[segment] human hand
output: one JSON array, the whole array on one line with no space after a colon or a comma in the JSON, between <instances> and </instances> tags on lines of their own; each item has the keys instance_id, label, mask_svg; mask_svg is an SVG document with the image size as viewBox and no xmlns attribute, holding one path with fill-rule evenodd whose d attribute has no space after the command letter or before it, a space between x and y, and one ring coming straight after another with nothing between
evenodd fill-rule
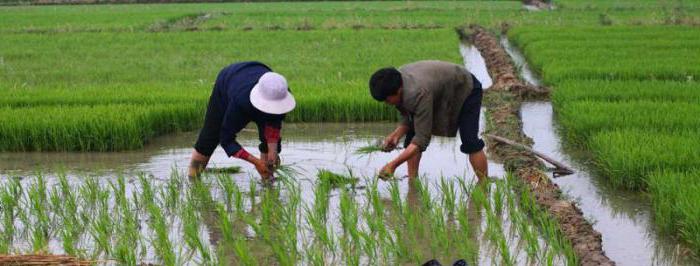
<instances>
[{"instance_id":1,"label":"human hand","mask_svg":"<svg viewBox=\"0 0 700 266\"><path fill-rule=\"evenodd\" d=\"M267 179L271 178L272 174L272 172L270 168L269 168L264 160L256 158L253 162L254 165L257 171L264 180Z\"/></svg>"},{"instance_id":2,"label":"human hand","mask_svg":"<svg viewBox=\"0 0 700 266\"><path fill-rule=\"evenodd\" d=\"M387 180L393 177L396 167L391 163L387 163L380 171L378 177L383 180Z\"/></svg>"},{"instance_id":3,"label":"human hand","mask_svg":"<svg viewBox=\"0 0 700 266\"><path fill-rule=\"evenodd\" d=\"M398 144L399 140L399 137L398 137L393 134L387 136L383 142L381 147L383 152L389 152L395 149Z\"/></svg>"}]
</instances>

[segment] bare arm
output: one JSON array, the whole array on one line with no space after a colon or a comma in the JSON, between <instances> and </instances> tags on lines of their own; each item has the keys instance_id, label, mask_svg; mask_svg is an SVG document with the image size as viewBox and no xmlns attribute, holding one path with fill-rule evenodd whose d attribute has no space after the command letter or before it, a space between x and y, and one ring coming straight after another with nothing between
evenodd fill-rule
<instances>
[{"instance_id":1,"label":"bare arm","mask_svg":"<svg viewBox=\"0 0 700 266\"><path fill-rule=\"evenodd\" d=\"M419 146L413 143L410 143L408 147L399 154L399 156L390 162L389 163L390 166L395 169L396 168L408 160L412 157L421 152Z\"/></svg>"}]
</instances>

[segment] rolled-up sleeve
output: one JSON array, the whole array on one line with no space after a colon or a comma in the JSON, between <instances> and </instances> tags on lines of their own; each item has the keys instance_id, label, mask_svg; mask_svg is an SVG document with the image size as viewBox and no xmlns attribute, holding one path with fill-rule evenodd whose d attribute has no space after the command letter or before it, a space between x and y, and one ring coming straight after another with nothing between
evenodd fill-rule
<instances>
[{"instance_id":1,"label":"rolled-up sleeve","mask_svg":"<svg viewBox=\"0 0 700 266\"><path fill-rule=\"evenodd\" d=\"M230 157L234 155L243 148L241 146L236 140L236 134L243 129L247 123L245 119L240 113L238 109L234 103L230 103L228 107L224 116L222 125L220 133L220 144L228 156Z\"/></svg>"},{"instance_id":2,"label":"rolled-up sleeve","mask_svg":"<svg viewBox=\"0 0 700 266\"><path fill-rule=\"evenodd\" d=\"M430 143L432 133L433 115L433 95L428 91L424 90L418 95L415 116L414 114L413 119L415 134L412 143L418 146L421 151L425 151Z\"/></svg>"}]
</instances>

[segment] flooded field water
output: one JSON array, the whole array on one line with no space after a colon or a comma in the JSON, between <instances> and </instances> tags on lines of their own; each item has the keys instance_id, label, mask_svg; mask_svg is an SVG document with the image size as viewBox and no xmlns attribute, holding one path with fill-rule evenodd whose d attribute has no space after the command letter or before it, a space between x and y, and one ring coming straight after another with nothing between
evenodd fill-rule
<instances>
[{"instance_id":1,"label":"flooded field water","mask_svg":"<svg viewBox=\"0 0 700 266\"><path fill-rule=\"evenodd\" d=\"M180 233L187 223L167 204L191 204L186 200L192 192L183 189L181 180L187 165L195 132L175 134L158 139L142 150L116 153L4 153L0 155L1 183L5 188L13 180L18 180L27 191L26 202L33 202L33 193L40 185L35 176L41 175L49 193L60 187L61 175L82 197L92 195L84 190L96 179L97 194L108 193L120 179L125 181L125 195L135 202L149 201L143 195L154 194L153 206L163 206L163 213L169 233L168 239L175 245L175 257L182 259L190 256L186 262L198 264L203 260L202 254L190 250L183 244L187 238ZM460 153L457 138L435 138L423 156L420 179L434 204L453 202L467 211L473 239L460 243L474 246L474 260L482 265L502 264L506 261L520 265L531 264L538 260L550 259L557 264L564 264L566 260L541 237L519 204L520 195L512 191L510 185L506 186L502 166L495 163L489 163L489 172L494 178L482 200L472 199L471 192L459 188L474 188L475 177L464 154ZM296 241L299 247L311 244L314 234L301 206L314 206L318 198L318 169L324 169L343 174L351 173L361 179L356 190L334 189L328 193L328 227L339 236L338 242L345 237L343 200L350 196L357 209L358 227L367 229L369 221L363 209L369 204L366 189L371 190L375 172L398 153L356 154L357 149L375 142L393 129L394 123L374 123L370 124L286 124L283 130L282 163L299 172L294 175L296 186L282 185L277 193L281 208L293 205L300 216ZM253 168L236 159L230 159L219 149L214 154L210 167L220 168L240 166L243 173L227 175L224 179L209 179L207 187L215 201L226 202L226 192L220 180L231 180L250 200L241 205L247 214L264 224L264 206L270 191L262 188ZM392 182L379 182L374 185L387 208L396 200L413 209L425 204L421 184L401 178ZM198 230L207 250L214 252L226 235L217 221L216 209L202 210L202 223ZM37 219L24 217L14 222L17 231L23 232L12 244L11 253L29 253L35 243ZM106 211L119 205L112 197L102 212L83 206L78 213L95 217L97 221L90 221L87 231L96 230L101 218L106 224L112 218L123 223L124 217ZM140 231L149 242L157 243L157 234L148 233L159 226L152 213L146 212L138 220ZM255 227L242 225L247 244L252 247L269 245L263 240ZM157 246L144 245L141 249L141 262L159 263L161 254ZM65 249L59 235L62 229L50 227L49 252L64 253ZM257 132L247 129L238 138L252 153L257 145ZM96 250L96 232L78 237L82 241L77 245L84 250ZM430 241L423 245L412 243L415 254L430 254ZM456 186L454 198L445 202L444 184ZM270 253L251 254L260 261L270 260ZM346 263L344 256L334 257L325 260L332 263ZM536 260L528 256L527 247L538 255ZM422 219L425 224L433 213L428 211ZM111 263L110 256L92 255ZM406 174L405 166L397 170L397 176ZM457 257L442 257L444 263L449 263ZM51 209L49 217L59 217L55 210ZM34 208L26 211L33 218L36 214ZM360 259L366 263L372 262L364 255ZM397 189L398 197L392 194L392 189ZM301 201L294 205L295 196ZM114 231L114 240L120 232Z\"/></svg>"}]
</instances>

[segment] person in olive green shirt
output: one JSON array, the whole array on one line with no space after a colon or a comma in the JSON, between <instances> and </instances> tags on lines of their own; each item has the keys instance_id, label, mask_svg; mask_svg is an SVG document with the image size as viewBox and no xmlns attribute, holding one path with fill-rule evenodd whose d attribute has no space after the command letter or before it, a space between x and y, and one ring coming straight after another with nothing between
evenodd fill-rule
<instances>
[{"instance_id":1,"label":"person in olive green shirt","mask_svg":"<svg viewBox=\"0 0 700 266\"><path fill-rule=\"evenodd\" d=\"M478 135L480 110L482 97L482 88L480 82L462 66L451 63L433 60L426 60L405 65L397 69L392 67L380 69L373 74L369 81L370 93L374 99L396 107L402 113L402 121L396 129L385 138L383 145L384 151L390 151L396 148L400 139L405 136L404 149L399 156L381 168L380 177L384 178L393 175L395 168L408 161L408 176L413 179L417 176L422 152L427 149L432 135L455 137L458 130L462 143L459 150L468 155L469 161L480 181L488 176L488 168L487 159L483 149L485 145Z\"/></svg>"}]
</instances>

